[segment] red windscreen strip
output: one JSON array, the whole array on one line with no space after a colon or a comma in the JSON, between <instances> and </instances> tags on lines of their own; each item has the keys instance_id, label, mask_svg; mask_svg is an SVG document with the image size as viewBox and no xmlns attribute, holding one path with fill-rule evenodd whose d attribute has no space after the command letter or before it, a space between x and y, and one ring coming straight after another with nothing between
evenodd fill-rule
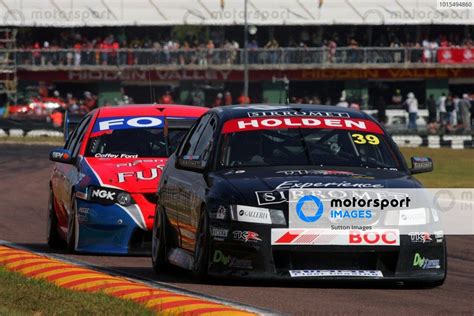
<instances>
[{"instance_id":1,"label":"red windscreen strip","mask_svg":"<svg viewBox=\"0 0 474 316\"><path fill-rule=\"evenodd\" d=\"M253 131L257 130L280 129L305 128L350 130L355 131L383 134L382 130L376 123L369 120L348 118L325 118L303 117L293 117L289 118L279 117L266 117L264 118L245 118L233 119L226 122L222 130L222 134L237 132Z\"/></svg>"}]
</instances>

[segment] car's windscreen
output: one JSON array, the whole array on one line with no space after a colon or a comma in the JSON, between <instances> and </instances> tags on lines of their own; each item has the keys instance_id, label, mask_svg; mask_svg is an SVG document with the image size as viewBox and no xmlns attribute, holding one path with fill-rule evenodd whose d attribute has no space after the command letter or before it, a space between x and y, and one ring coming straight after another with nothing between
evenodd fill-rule
<instances>
[{"instance_id":1,"label":"car's windscreen","mask_svg":"<svg viewBox=\"0 0 474 316\"><path fill-rule=\"evenodd\" d=\"M218 164L224 168L234 167L279 166L298 165L363 167L396 169L400 168L400 163L386 139L385 135L371 131L364 131L360 128L352 128L343 126L341 129L323 128L316 126L312 128L294 125L289 128L280 128L274 124L270 129L249 125L249 130L236 131L225 127L220 145Z\"/></svg>"},{"instance_id":2,"label":"car's windscreen","mask_svg":"<svg viewBox=\"0 0 474 316\"><path fill-rule=\"evenodd\" d=\"M168 129L168 137L165 137L164 129L160 128L132 128L130 129L125 129L111 130L106 133L97 136L91 135L86 150L86 157L123 158L154 157L167 157L174 152L187 131L187 129Z\"/></svg>"}]
</instances>

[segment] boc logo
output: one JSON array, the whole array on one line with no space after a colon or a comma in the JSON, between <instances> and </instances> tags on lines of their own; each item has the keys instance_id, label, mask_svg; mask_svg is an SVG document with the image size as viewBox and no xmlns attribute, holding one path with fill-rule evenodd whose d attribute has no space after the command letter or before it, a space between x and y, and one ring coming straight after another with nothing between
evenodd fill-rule
<instances>
[{"instance_id":1,"label":"boc logo","mask_svg":"<svg viewBox=\"0 0 474 316\"><path fill-rule=\"evenodd\" d=\"M296 206L296 211L299 218L305 222L316 222L322 216L324 209L323 204L320 199L314 196L310 195L309 196L305 196L299 199Z\"/></svg>"}]
</instances>

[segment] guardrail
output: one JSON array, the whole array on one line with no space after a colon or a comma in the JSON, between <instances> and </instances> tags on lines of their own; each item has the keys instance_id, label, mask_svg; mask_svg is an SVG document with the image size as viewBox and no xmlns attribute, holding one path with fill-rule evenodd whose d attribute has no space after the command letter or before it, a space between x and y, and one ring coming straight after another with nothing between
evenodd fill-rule
<instances>
[{"instance_id":1,"label":"guardrail","mask_svg":"<svg viewBox=\"0 0 474 316\"><path fill-rule=\"evenodd\" d=\"M50 49L30 49L0 50L0 60L14 60L17 67L21 68L40 67L38 68L91 66L95 67L106 66L130 67L139 66L200 66L204 67L213 65L232 66L242 66L244 59L244 49L209 49L205 48L191 49L63 49L48 48ZM441 48L435 49L413 48L378 48L374 47L356 48L342 47L338 48L307 48L249 49L249 62L250 66L307 65L368 65L387 64L392 67L398 67L404 64L408 65L419 64L423 65L445 63L474 64L474 49L468 48ZM468 56L459 60L451 59L454 55ZM457 50L462 50L469 53L463 54Z\"/></svg>"}]
</instances>

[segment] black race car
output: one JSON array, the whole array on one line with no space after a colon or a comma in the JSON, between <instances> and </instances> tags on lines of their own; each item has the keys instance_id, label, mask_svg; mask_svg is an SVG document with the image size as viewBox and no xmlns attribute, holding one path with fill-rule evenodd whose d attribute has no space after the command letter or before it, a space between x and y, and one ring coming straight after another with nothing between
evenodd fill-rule
<instances>
[{"instance_id":1,"label":"black race car","mask_svg":"<svg viewBox=\"0 0 474 316\"><path fill-rule=\"evenodd\" d=\"M433 165L430 158L412 158L413 167L409 169L396 145L377 122L365 113L341 107L312 105L251 105L214 108L200 119L189 132L176 152L167 162L160 181L153 231L152 264L158 274L170 263L192 271L197 277L214 276L268 279L300 279L386 280L433 286L442 285L446 276L446 244L442 232L415 232L411 235L402 235L398 230L365 232L363 227L343 233L348 239L317 238L321 233L297 236L302 230L289 230L293 209L290 205L290 195L294 190L329 189L423 188L411 174L432 171ZM321 214L316 215L297 213L305 222L316 222ZM411 220L419 216L419 210L403 214L403 220ZM318 204L318 199L310 194L297 203L310 200ZM366 221L381 219L379 214ZM368 215L358 212L359 217Z\"/></svg>"}]
</instances>

